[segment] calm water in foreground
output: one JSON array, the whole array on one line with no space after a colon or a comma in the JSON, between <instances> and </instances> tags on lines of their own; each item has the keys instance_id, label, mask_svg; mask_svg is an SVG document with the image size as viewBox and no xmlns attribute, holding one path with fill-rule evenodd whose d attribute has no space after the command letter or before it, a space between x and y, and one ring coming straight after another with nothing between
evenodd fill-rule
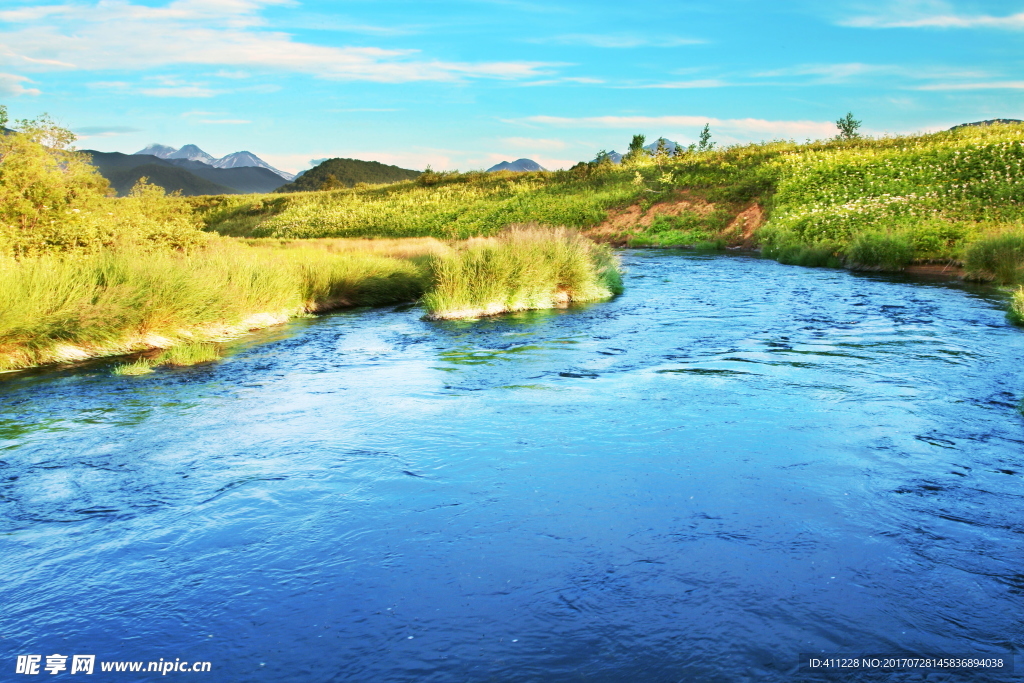
<instances>
[{"instance_id":1,"label":"calm water in foreground","mask_svg":"<svg viewBox=\"0 0 1024 683\"><path fill-rule=\"evenodd\" d=\"M1024 389L1024 332L1006 324L1001 301L991 290L775 264L754 259L634 251L626 255L628 293L608 303L473 322L424 323L417 308L354 311L294 323L235 344L223 362L136 378L111 376L109 364L5 376L0 382L1 679L15 681L16 654L96 654L98 660L210 660L212 673L168 673L166 681L819 681L798 671L798 653L1018 653L1024 642L1024 422L1015 407ZM156 674L99 673L88 680L155 680ZM1004 680L994 674L926 680Z\"/></svg>"}]
</instances>

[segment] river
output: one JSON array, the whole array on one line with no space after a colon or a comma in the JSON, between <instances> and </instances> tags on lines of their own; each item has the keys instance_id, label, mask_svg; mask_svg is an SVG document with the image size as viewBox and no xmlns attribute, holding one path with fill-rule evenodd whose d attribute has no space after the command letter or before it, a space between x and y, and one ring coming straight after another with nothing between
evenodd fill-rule
<instances>
[{"instance_id":1,"label":"river","mask_svg":"<svg viewBox=\"0 0 1024 683\"><path fill-rule=\"evenodd\" d=\"M653 250L624 252L627 293L609 302L467 322L424 322L415 306L347 311L259 332L231 345L223 361L136 377L112 376L110 361L6 375L0 381L0 482L3 669L12 674L18 655L95 654L97 661L209 661L211 674L171 672L167 679L221 681L786 681L798 678L799 653L1007 654L1024 646L1024 419L1016 408L1024 390L1024 333L1004 320L1004 300L991 288L778 264L767 260ZM101 673L94 680L156 680L157 674ZM1002 680L990 672L951 680Z\"/></svg>"}]
</instances>

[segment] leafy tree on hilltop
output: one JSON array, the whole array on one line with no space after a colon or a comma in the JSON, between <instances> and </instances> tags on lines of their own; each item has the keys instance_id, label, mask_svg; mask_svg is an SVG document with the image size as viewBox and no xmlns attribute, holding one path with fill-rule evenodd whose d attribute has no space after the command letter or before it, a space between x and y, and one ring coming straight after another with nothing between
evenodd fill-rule
<instances>
[{"instance_id":1,"label":"leafy tree on hilltop","mask_svg":"<svg viewBox=\"0 0 1024 683\"><path fill-rule=\"evenodd\" d=\"M714 148L716 143L711 140L711 135L709 127L709 123L706 123L700 134L699 139L698 151L708 151Z\"/></svg>"},{"instance_id":2,"label":"leafy tree on hilltop","mask_svg":"<svg viewBox=\"0 0 1024 683\"><path fill-rule=\"evenodd\" d=\"M862 122L854 119L852 112L848 112L845 117L838 119L835 123L840 132L837 138L847 140L861 137L857 130L861 127Z\"/></svg>"},{"instance_id":3,"label":"leafy tree on hilltop","mask_svg":"<svg viewBox=\"0 0 1024 683\"><path fill-rule=\"evenodd\" d=\"M622 159L624 163L634 162L648 156L648 152L644 148L645 136L641 134L633 135L632 140L629 145L629 149Z\"/></svg>"}]
</instances>

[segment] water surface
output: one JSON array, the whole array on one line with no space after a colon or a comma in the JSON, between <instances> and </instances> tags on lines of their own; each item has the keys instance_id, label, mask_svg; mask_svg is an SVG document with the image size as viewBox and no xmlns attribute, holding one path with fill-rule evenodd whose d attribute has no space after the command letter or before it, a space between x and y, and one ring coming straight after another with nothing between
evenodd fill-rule
<instances>
[{"instance_id":1,"label":"water surface","mask_svg":"<svg viewBox=\"0 0 1024 683\"><path fill-rule=\"evenodd\" d=\"M101 660L206 660L214 673L169 676L221 681L782 681L798 679L797 653L1007 653L1024 643L1024 422L1016 407L1024 387L1024 334L1005 323L1002 300L990 290L825 269L794 268L763 260L639 251L626 254L627 293L612 302L470 322L423 322L416 307L350 311L267 330L234 345L223 362L133 378L111 376L108 362L6 376L0 383L0 493L3 668L13 673L15 654L89 653ZM97 674L97 680L153 680L151 675Z\"/></svg>"}]
</instances>

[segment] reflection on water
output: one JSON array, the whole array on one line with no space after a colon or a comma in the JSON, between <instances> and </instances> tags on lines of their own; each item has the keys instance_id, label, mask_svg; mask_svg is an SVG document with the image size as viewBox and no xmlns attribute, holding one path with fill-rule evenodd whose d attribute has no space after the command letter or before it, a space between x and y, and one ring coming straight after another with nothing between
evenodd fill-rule
<instances>
[{"instance_id":1,"label":"reflection on water","mask_svg":"<svg viewBox=\"0 0 1024 683\"><path fill-rule=\"evenodd\" d=\"M988 290L837 271L791 268L765 261L653 251L628 253L627 293L611 302L476 321L423 322L418 309L356 310L265 331L236 344L222 362L132 378L110 376L110 362L4 376L0 386L0 481L5 667L19 654L94 653L101 660L209 660L219 681L794 680L799 652L999 653L1021 648L1024 422L1016 409L1024 383L1024 334L1005 323L999 298Z\"/></svg>"}]
</instances>

